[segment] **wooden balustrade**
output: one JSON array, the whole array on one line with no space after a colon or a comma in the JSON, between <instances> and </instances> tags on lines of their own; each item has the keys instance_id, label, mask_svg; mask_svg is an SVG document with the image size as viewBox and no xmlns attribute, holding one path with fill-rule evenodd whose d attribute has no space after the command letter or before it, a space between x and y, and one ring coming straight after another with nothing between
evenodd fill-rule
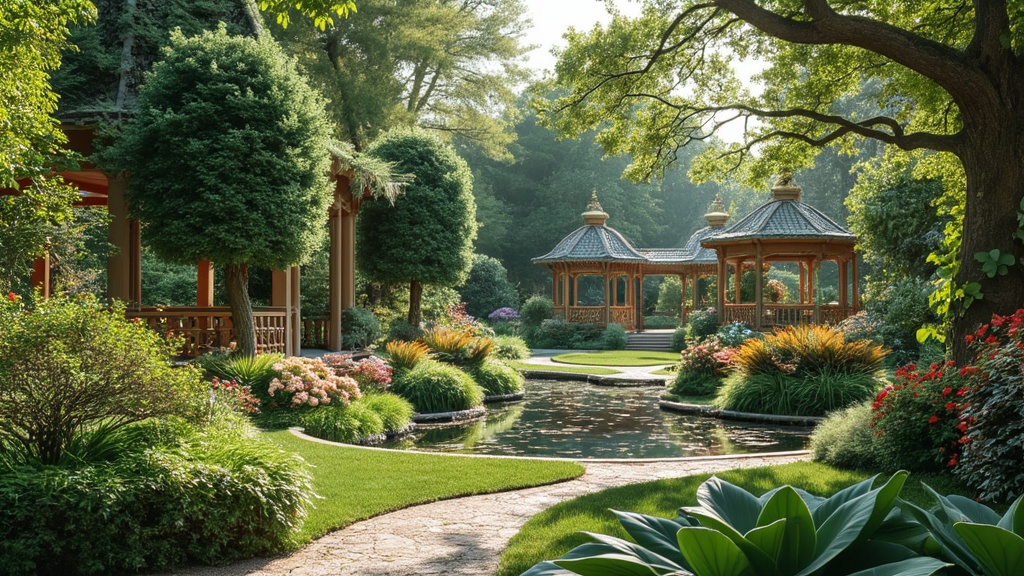
<instances>
[{"instance_id":1,"label":"wooden balustrade","mask_svg":"<svg viewBox=\"0 0 1024 576\"><path fill-rule=\"evenodd\" d=\"M328 336L330 328L330 317L318 317L314 318L302 318L301 346L304 348L313 348L326 349L328 344Z\"/></svg>"},{"instance_id":2,"label":"wooden balustrade","mask_svg":"<svg viewBox=\"0 0 1024 576\"><path fill-rule=\"evenodd\" d=\"M755 323L755 304L726 304L725 309L725 317L722 321L723 324L735 322L740 322L750 326L766 328L816 323L814 304L782 304L766 303L762 306L763 316L759 325ZM829 324L837 324L854 313L853 308L847 306L831 305L821 305L819 309L818 323Z\"/></svg>"},{"instance_id":3,"label":"wooden balustrade","mask_svg":"<svg viewBox=\"0 0 1024 576\"><path fill-rule=\"evenodd\" d=\"M229 347L233 339L233 326L230 307L174 307L148 308L127 312L127 318L138 318L154 330L172 337L179 337L183 339L182 347L180 352L183 357L195 357L215 349ZM264 307L253 309L257 350L265 352L285 352L287 325L287 313L285 307Z\"/></svg>"}]
</instances>

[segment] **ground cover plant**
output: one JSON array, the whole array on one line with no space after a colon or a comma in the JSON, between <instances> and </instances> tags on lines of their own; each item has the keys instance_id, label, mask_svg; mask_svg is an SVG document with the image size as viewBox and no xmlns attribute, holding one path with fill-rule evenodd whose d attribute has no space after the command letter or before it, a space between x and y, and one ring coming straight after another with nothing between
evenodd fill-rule
<instances>
[{"instance_id":1,"label":"ground cover plant","mask_svg":"<svg viewBox=\"0 0 1024 576\"><path fill-rule=\"evenodd\" d=\"M675 363L678 359L678 354L669 352L642 351L630 350L610 350L597 352L559 354L551 357L554 362L566 364L597 366L654 366Z\"/></svg>"},{"instance_id":2,"label":"ground cover plant","mask_svg":"<svg viewBox=\"0 0 1024 576\"><path fill-rule=\"evenodd\" d=\"M696 497L698 487L711 477L708 473L676 479L662 480L614 488L583 496L555 505L530 519L510 541L500 560L497 576L517 576L542 561L556 558L591 540L583 532L605 534L624 539L629 536L609 509L627 510L636 513L661 517L667 522L676 517L680 506L693 506L699 503ZM868 473L837 470L821 464L802 462L787 465L735 470L719 473L718 477L754 494L762 494L779 486L791 484L821 496L831 496L845 488L868 477ZM919 483L926 482L942 493L969 494L969 489L945 475L914 474L900 493L900 498L931 507L932 497ZM652 572L644 569L626 573L647 574Z\"/></svg>"},{"instance_id":3,"label":"ground cover plant","mask_svg":"<svg viewBox=\"0 0 1024 576\"><path fill-rule=\"evenodd\" d=\"M724 409L746 412L787 415L822 416L830 411L863 401L873 396L881 384L879 379L885 352L881 346L866 340L847 342L841 333L827 326L801 326L783 328L762 339L749 339L742 344L731 357L732 373L726 380L719 394L717 404Z\"/></svg>"},{"instance_id":4,"label":"ground cover plant","mask_svg":"<svg viewBox=\"0 0 1024 576\"><path fill-rule=\"evenodd\" d=\"M307 541L360 520L413 505L462 496L508 490L552 483L572 479L584 473L583 466L573 462L546 460L478 458L396 451L371 450L344 446L327 446L301 439L285 430L265 434L288 452L298 454L312 466L313 490L320 496L300 532L300 541ZM387 490L381 490L382 479L387 481Z\"/></svg>"}]
</instances>

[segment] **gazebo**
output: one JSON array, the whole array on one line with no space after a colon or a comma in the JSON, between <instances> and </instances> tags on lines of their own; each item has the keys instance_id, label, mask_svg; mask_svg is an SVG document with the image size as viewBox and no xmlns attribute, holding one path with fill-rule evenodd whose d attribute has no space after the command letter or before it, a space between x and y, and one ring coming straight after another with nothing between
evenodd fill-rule
<instances>
[{"instance_id":1,"label":"gazebo","mask_svg":"<svg viewBox=\"0 0 1024 576\"><path fill-rule=\"evenodd\" d=\"M700 245L717 253L718 298L717 311L721 323L741 322L757 329L804 323L838 323L858 310L859 301L857 260L854 251L856 236L813 207L800 201L801 188L795 185L791 175L785 173L772 188L773 199L727 228L700 241ZM763 269L775 262L797 263L800 278L798 302L793 304L764 302ZM821 264L833 260L839 267L839 302L822 303L816 280ZM745 265L755 270L755 290L753 303L741 302L740 278ZM734 302L726 302L726 287L730 265L734 276ZM852 266L852 302L851 296L849 267Z\"/></svg>"}]
</instances>

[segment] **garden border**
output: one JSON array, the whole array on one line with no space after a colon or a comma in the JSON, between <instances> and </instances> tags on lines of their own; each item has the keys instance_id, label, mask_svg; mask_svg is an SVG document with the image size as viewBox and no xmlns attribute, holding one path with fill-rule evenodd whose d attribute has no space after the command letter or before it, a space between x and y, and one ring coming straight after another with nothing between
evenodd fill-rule
<instances>
[{"instance_id":1,"label":"garden border","mask_svg":"<svg viewBox=\"0 0 1024 576\"><path fill-rule=\"evenodd\" d=\"M823 421L823 417L764 414L756 413L750 413L718 409L713 406L678 402L666 400L659 400L659 408L680 413L714 417L721 419L803 426L813 426Z\"/></svg>"}]
</instances>

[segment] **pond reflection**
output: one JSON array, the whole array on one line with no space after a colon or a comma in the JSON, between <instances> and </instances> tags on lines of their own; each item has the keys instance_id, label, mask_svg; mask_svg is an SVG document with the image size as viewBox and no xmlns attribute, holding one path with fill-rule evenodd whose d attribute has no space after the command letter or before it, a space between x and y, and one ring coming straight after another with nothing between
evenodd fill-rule
<instances>
[{"instance_id":1,"label":"pond reflection","mask_svg":"<svg viewBox=\"0 0 1024 576\"><path fill-rule=\"evenodd\" d=\"M486 454L586 458L652 458L768 452L804 449L810 432L810 428L772 425L761 425L667 412L658 408L658 397L662 388L617 388L570 381L527 381L526 400L520 403L488 406L488 414L484 420L462 426L423 430L387 447L431 451Z\"/></svg>"}]
</instances>

